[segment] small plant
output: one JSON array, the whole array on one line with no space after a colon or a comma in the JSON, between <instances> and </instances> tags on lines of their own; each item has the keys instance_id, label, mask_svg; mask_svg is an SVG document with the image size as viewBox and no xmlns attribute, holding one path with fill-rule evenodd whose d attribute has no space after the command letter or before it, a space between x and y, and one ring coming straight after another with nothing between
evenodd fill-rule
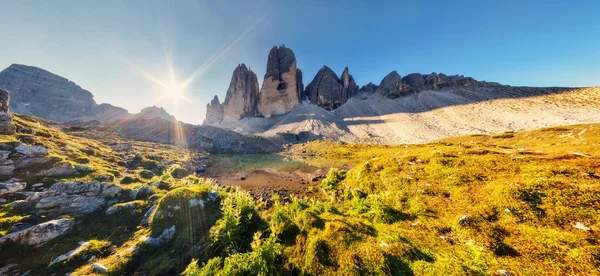
<instances>
[{"instance_id":1,"label":"small plant","mask_svg":"<svg viewBox=\"0 0 600 276\"><path fill-rule=\"evenodd\" d=\"M329 171L326 178L321 182L321 187L328 191L335 190L340 182L345 179L346 175L346 171L337 169L338 168L333 168L329 170Z\"/></svg>"}]
</instances>

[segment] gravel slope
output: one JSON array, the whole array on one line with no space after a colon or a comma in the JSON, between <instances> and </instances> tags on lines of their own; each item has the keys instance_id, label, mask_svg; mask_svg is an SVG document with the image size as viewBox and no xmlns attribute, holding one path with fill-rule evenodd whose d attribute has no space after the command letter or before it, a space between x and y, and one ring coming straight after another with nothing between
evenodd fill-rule
<instances>
[{"instance_id":1,"label":"gravel slope","mask_svg":"<svg viewBox=\"0 0 600 276\"><path fill-rule=\"evenodd\" d=\"M376 94L356 96L334 111L330 112L309 103L304 103L290 113L274 118L247 118L233 125L223 126L241 133L272 137L282 133L291 133L310 132L328 139L348 142L396 144L401 143L423 143L447 137L478 133L487 134L533 129L552 126L600 122L600 87L578 88L543 88L496 86L487 87L470 87L430 91L424 91L397 99L388 99Z\"/></svg>"}]
</instances>

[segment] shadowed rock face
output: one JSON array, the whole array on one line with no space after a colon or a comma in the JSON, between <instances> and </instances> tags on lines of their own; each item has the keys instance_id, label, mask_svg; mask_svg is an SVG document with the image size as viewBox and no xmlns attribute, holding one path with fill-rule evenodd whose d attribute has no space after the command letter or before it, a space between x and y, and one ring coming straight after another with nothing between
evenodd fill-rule
<instances>
[{"instance_id":1,"label":"shadowed rock face","mask_svg":"<svg viewBox=\"0 0 600 276\"><path fill-rule=\"evenodd\" d=\"M354 81L353 77L348 73L348 69L346 66L341 80L339 79L333 70L326 66L323 66L319 71L311 83L307 87L305 93L306 96L310 101L312 103L329 110L333 110L346 102L351 97L358 93L358 87Z\"/></svg>"},{"instance_id":2,"label":"shadowed rock face","mask_svg":"<svg viewBox=\"0 0 600 276\"><path fill-rule=\"evenodd\" d=\"M347 97L350 98L358 94L359 89L351 74L350 76L348 67L346 67L343 73L341 78L342 84L344 88L346 91Z\"/></svg>"},{"instance_id":3,"label":"shadowed rock face","mask_svg":"<svg viewBox=\"0 0 600 276\"><path fill-rule=\"evenodd\" d=\"M298 73L296 66L296 60L293 51L283 45L278 47L273 47L270 52L268 57L267 68L262 87L260 93L257 110L257 115L267 117L274 115L278 115L287 113L300 104L300 97L302 90L299 86L298 77L302 75Z\"/></svg>"},{"instance_id":4,"label":"shadowed rock face","mask_svg":"<svg viewBox=\"0 0 600 276\"><path fill-rule=\"evenodd\" d=\"M242 118L255 115L256 111L259 94L257 75L244 64L240 64L234 71L223 105L223 122L234 122L238 121Z\"/></svg>"},{"instance_id":5,"label":"shadowed rock face","mask_svg":"<svg viewBox=\"0 0 600 276\"><path fill-rule=\"evenodd\" d=\"M91 93L65 78L59 76L39 68L22 65L14 64L0 72L0 88L5 89L11 92L11 97L10 108L13 112L26 115L32 115L43 118L62 122L85 118L102 119L119 119L129 115L125 109L107 105L98 106L94 100Z\"/></svg>"},{"instance_id":6,"label":"shadowed rock face","mask_svg":"<svg viewBox=\"0 0 600 276\"><path fill-rule=\"evenodd\" d=\"M319 71L311 83L307 87L305 93L310 101L312 103L330 110L346 102L347 98L343 85L333 70L326 66L323 66Z\"/></svg>"}]
</instances>

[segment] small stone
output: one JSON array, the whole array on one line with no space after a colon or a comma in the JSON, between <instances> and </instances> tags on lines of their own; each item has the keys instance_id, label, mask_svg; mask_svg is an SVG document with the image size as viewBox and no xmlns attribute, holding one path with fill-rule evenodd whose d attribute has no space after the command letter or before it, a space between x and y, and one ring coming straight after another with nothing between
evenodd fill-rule
<instances>
[{"instance_id":1,"label":"small stone","mask_svg":"<svg viewBox=\"0 0 600 276\"><path fill-rule=\"evenodd\" d=\"M504 270L500 270L496 271L502 276L511 276L511 275L508 271Z\"/></svg>"},{"instance_id":2,"label":"small stone","mask_svg":"<svg viewBox=\"0 0 600 276\"><path fill-rule=\"evenodd\" d=\"M106 274L108 273L108 269L103 265L97 262L91 265L93 269L95 273L96 272L100 274Z\"/></svg>"},{"instance_id":3,"label":"small stone","mask_svg":"<svg viewBox=\"0 0 600 276\"><path fill-rule=\"evenodd\" d=\"M463 215L458 221L459 224L463 224L467 222L467 215Z\"/></svg>"},{"instance_id":4,"label":"small stone","mask_svg":"<svg viewBox=\"0 0 600 276\"><path fill-rule=\"evenodd\" d=\"M583 223L581 222L575 222L577 223L573 226L574 228L586 231L591 231L591 228L590 228Z\"/></svg>"},{"instance_id":5,"label":"small stone","mask_svg":"<svg viewBox=\"0 0 600 276\"><path fill-rule=\"evenodd\" d=\"M83 165L75 165L74 167L78 172L85 173L89 173L93 171L94 169L92 167Z\"/></svg>"},{"instance_id":6,"label":"small stone","mask_svg":"<svg viewBox=\"0 0 600 276\"><path fill-rule=\"evenodd\" d=\"M154 177L155 176L154 173L148 170L144 170L140 172L140 177L144 178L145 179L150 179Z\"/></svg>"}]
</instances>

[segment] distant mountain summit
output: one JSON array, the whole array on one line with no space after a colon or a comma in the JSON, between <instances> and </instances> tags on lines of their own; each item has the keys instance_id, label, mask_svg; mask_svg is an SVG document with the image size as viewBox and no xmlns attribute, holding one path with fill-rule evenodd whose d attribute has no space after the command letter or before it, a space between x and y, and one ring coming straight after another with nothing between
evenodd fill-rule
<instances>
[{"instance_id":1,"label":"distant mountain summit","mask_svg":"<svg viewBox=\"0 0 600 276\"><path fill-rule=\"evenodd\" d=\"M67 79L42 69L36 67L17 64L13 64L0 73L0 88L11 92L11 99L10 108L12 112L27 115L31 115L60 122L63 122L85 118L90 119L97 119L103 121L114 121L125 117L129 115L125 109L107 104L102 104L98 105L93 98L93 94L82 88L73 82Z\"/></svg>"},{"instance_id":2,"label":"distant mountain summit","mask_svg":"<svg viewBox=\"0 0 600 276\"><path fill-rule=\"evenodd\" d=\"M147 107L137 114L130 114L126 109L105 103L100 104L96 103L91 92L82 88L74 82L45 70L37 67L17 64L13 64L0 72L0 88L9 91L11 96L10 107L11 112L26 115L31 115L59 122L65 122L81 120L97 120L101 122L113 122L124 119L149 118L159 118L174 122L176 118L160 107Z\"/></svg>"},{"instance_id":3,"label":"distant mountain summit","mask_svg":"<svg viewBox=\"0 0 600 276\"><path fill-rule=\"evenodd\" d=\"M150 106L152 107L146 107L142 109L139 113L131 115L131 116L127 118L128 120L132 119L143 118L149 118L147 119L158 118L163 119L169 121L176 121L176 118L172 115L167 112L164 108L155 106Z\"/></svg>"}]
</instances>

